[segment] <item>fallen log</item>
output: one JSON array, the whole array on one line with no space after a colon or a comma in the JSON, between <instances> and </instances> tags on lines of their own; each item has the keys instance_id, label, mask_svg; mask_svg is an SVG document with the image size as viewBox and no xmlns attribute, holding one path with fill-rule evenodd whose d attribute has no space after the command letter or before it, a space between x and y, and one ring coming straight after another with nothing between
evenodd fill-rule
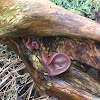
<instances>
[{"instance_id":1,"label":"fallen log","mask_svg":"<svg viewBox=\"0 0 100 100\"><path fill-rule=\"evenodd\" d=\"M75 14L68 11L63 8L59 7L47 0L29 0L31 1L25 0L1 0L0 3L0 38L1 36L0 42L9 46L18 54L26 66L27 71L28 71L31 76L35 81L37 90L41 95L45 93L51 96L54 96L62 100L66 100L66 98L69 100L99 100L100 96L100 51L99 53L100 49L99 43L100 37L99 32L100 34L100 25L95 22L91 20ZM42 57L41 56L43 51L44 51L49 55L53 53L60 52L64 52L69 56L71 60L71 64L69 69L63 73L59 75L55 76L49 76L47 72L45 71L41 62ZM24 37L23 36L31 37L36 36L36 41L37 39L40 45L40 46L39 50L35 50L31 58L27 55L29 52L25 47L20 37ZM49 37L52 36L54 37ZM35 61L34 59L35 56Z\"/></svg>"},{"instance_id":2,"label":"fallen log","mask_svg":"<svg viewBox=\"0 0 100 100\"><path fill-rule=\"evenodd\" d=\"M44 93L48 94L50 96L54 96L60 99L61 100L67 100L65 99L72 100L99 100L100 96L100 71L95 69L95 68L82 64L78 64L72 61L72 65L71 63L69 70L57 76L51 76L53 77L48 76L44 70L44 68L42 67L40 62L37 63L37 59L35 62L34 60L35 67L32 66L32 62L28 59L26 58L29 58L27 54L27 53L26 49L25 49L23 44L20 39L17 38L17 40L15 39L1 39L0 42L9 46L13 48L13 49L20 57L26 66L27 71L28 71L33 78L36 84L37 91L42 95Z\"/></svg>"}]
</instances>

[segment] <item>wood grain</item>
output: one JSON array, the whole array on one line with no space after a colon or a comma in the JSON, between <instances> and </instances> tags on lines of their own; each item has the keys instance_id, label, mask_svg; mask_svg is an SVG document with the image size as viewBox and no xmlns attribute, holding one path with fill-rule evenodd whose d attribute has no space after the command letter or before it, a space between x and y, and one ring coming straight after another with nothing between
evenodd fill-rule
<instances>
[{"instance_id":1,"label":"wood grain","mask_svg":"<svg viewBox=\"0 0 100 100\"><path fill-rule=\"evenodd\" d=\"M87 38L95 39L96 40L100 40L100 25L90 19L80 16L66 10L65 9L54 4L48 0L23 0L0 0L0 36L3 37L7 36L10 37L16 37L28 35L33 36L31 35L46 36L79 36Z\"/></svg>"}]
</instances>

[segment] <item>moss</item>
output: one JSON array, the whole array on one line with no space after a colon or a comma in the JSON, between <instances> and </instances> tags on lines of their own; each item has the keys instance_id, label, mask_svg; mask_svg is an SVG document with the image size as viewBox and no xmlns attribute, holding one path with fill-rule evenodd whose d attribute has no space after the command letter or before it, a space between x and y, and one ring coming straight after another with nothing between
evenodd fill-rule
<instances>
[{"instance_id":1,"label":"moss","mask_svg":"<svg viewBox=\"0 0 100 100\"><path fill-rule=\"evenodd\" d=\"M91 18L92 19L94 19L94 11L100 11L100 1L98 0L99 1L95 0L50 0L53 2L57 5L58 5L65 8L66 9L75 13L79 15L80 15Z\"/></svg>"}]
</instances>

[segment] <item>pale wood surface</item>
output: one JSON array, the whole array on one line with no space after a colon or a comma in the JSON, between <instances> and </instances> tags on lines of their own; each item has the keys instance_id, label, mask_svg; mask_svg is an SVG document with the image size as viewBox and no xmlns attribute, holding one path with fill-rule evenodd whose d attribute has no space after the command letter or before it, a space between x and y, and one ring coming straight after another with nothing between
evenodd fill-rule
<instances>
[{"instance_id":1,"label":"pale wood surface","mask_svg":"<svg viewBox=\"0 0 100 100\"><path fill-rule=\"evenodd\" d=\"M71 35L78 36L95 39L96 40L100 40L100 25L93 21L87 18L77 15L66 10L65 9L54 4L48 0L0 0L0 36L5 37L3 36L16 37L28 35L48 36L57 36L61 35L66 36Z\"/></svg>"}]
</instances>

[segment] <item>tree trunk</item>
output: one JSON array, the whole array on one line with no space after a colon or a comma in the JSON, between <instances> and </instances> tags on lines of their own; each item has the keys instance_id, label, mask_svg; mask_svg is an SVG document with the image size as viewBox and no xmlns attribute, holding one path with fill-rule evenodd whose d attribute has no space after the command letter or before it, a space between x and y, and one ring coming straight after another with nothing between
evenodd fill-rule
<instances>
[{"instance_id":1,"label":"tree trunk","mask_svg":"<svg viewBox=\"0 0 100 100\"><path fill-rule=\"evenodd\" d=\"M48 0L23 0L0 0L0 36L18 37L21 36L29 35L47 36L63 36L79 36L87 38L91 38L96 40L100 40L100 25L93 21L89 19L75 14L68 11L63 8L56 5L52 3Z\"/></svg>"}]
</instances>

